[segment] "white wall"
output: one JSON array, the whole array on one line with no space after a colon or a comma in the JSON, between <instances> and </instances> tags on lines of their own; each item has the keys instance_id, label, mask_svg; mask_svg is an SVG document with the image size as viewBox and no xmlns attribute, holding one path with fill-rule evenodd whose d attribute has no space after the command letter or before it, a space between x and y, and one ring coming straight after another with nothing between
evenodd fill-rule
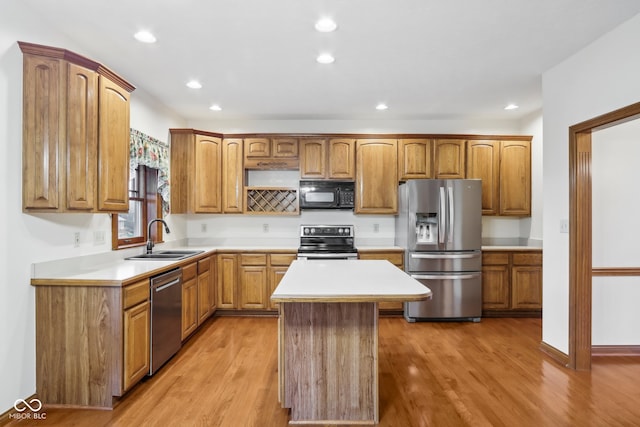
<instances>
[{"instance_id":1,"label":"white wall","mask_svg":"<svg viewBox=\"0 0 640 427\"><path fill-rule=\"evenodd\" d=\"M3 2L0 25L0 199L4 202L0 212L0 346L0 414L12 407L16 399L28 397L35 392L35 312L34 289L30 285L31 263L110 251L110 218L108 214L23 214L21 209L22 97L22 55L17 44L18 40L66 48L88 57L100 57L78 49L73 41L49 30L45 22L40 22L25 10L19 1L9 0ZM164 110L157 108L156 103L140 90L132 93L131 126L161 140L167 141L169 127L184 127L186 122ZM183 218L171 218L172 232L166 240L185 237L186 225ZM93 245L93 230L105 230L105 245ZM79 248L73 248L73 232L81 232L81 244Z\"/></svg>"},{"instance_id":2,"label":"white wall","mask_svg":"<svg viewBox=\"0 0 640 427\"><path fill-rule=\"evenodd\" d=\"M543 201L544 205L543 220L545 225L543 233L543 341L563 352L568 353L568 320L569 308L568 293L569 283L568 234L559 233L560 220L569 218L568 146L568 127L597 116L640 101L640 50L637 45L640 35L640 14L633 18L599 39L589 46L543 74L544 130L543 174L545 183ZM616 303L609 300L596 300L593 311L613 312L618 309ZM636 325L629 323L620 323L617 330L624 336L632 334Z\"/></svg>"}]
</instances>

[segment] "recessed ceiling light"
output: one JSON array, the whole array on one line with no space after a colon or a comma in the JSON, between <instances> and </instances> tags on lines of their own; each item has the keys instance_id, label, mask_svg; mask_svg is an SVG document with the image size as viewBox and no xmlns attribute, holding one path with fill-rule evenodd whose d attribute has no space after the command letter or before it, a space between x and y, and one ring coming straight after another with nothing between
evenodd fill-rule
<instances>
[{"instance_id":1,"label":"recessed ceiling light","mask_svg":"<svg viewBox=\"0 0 640 427\"><path fill-rule=\"evenodd\" d=\"M195 80L191 80L187 84L186 83L187 87L194 89L198 89L202 88L202 84L199 82Z\"/></svg>"},{"instance_id":2,"label":"recessed ceiling light","mask_svg":"<svg viewBox=\"0 0 640 427\"><path fill-rule=\"evenodd\" d=\"M519 106L515 104L511 103L504 107L505 110L514 110L519 108Z\"/></svg>"},{"instance_id":3,"label":"recessed ceiling light","mask_svg":"<svg viewBox=\"0 0 640 427\"><path fill-rule=\"evenodd\" d=\"M388 106L384 103L381 103L377 104L375 108L378 110L384 110L388 109Z\"/></svg>"},{"instance_id":4,"label":"recessed ceiling light","mask_svg":"<svg viewBox=\"0 0 640 427\"><path fill-rule=\"evenodd\" d=\"M222 109L219 105L215 104L212 105L208 108L213 111L221 111Z\"/></svg>"},{"instance_id":5,"label":"recessed ceiling light","mask_svg":"<svg viewBox=\"0 0 640 427\"><path fill-rule=\"evenodd\" d=\"M325 64L330 64L334 62L336 60L335 59L331 54L327 53L322 53L324 54L320 54L316 59L318 63Z\"/></svg>"},{"instance_id":6,"label":"recessed ceiling light","mask_svg":"<svg viewBox=\"0 0 640 427\"><path fill-rule=\"evenodd\" d=\"M153 34L148 31L144 30L141 30L134 34L134 37L139 41L145 43L154 43L156 42L156 38Z\"/></svg>"},{"instance_id":7,"label":"recessed ceiling light","mask_svg":"<svg viewBox=\"0 0 640 427\"><path fill-rule=\"evenodd\" d=\"M320 32L331 32L336 30L337 26L336 22L334 21L330 18L321 18L321 19L317 21L315 25L315 29Z\"/></svg>"}]
</instances>

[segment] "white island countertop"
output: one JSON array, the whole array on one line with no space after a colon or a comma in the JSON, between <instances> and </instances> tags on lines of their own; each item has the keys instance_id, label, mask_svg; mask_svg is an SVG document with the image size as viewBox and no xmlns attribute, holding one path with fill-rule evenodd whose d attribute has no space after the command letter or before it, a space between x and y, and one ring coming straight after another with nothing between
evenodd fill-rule
<instances>
[{"instance_id":1,"label":"white island countertop","mask_svg":"<svg viewBox=\"0 0 640 427\"><path fill-rule=\"evenodd\" d=\"M274 302L382 302L405 301L418 301L430 298L432 294L430 289L426 287L386 260L296 260L291 265L270 298Z\"/></svg>"}]
</instances>

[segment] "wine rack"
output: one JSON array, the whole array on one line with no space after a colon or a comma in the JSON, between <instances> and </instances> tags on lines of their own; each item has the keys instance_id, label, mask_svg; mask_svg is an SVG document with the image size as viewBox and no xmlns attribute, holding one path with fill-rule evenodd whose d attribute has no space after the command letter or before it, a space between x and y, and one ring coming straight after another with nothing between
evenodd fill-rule
<instances>
[{"instance_id":1,"label":"wine rack","mask_svg":"<svg viewBox=\"0 0 640 427\"><path fill-rule=\"evenodd\" d=\"M299 215L298 188L290 188L254 187L245 187L245 214L271 214L294 215Z\"/></svg>"}]
</instances>

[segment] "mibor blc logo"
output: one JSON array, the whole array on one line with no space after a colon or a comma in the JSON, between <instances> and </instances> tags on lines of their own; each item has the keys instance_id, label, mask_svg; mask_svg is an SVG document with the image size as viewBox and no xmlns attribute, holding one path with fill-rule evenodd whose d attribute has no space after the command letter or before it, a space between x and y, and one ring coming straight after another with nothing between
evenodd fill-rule
<instances>
[{"instance_id":1,"label":"mibor blc logo","mask_svg":"<svg viewBox=\"0 0 640 427\"><path fill-rule=\"evenodd\" d=\"M21 399L17 399L14 404L14 408L17 412L9 415L10 418L15 419L27 419L42 420L46 419L46 412L40 412L42 408L42 404L40 400L36 398L33 398L28 401Z\"/></svg>"}]
</instances>

